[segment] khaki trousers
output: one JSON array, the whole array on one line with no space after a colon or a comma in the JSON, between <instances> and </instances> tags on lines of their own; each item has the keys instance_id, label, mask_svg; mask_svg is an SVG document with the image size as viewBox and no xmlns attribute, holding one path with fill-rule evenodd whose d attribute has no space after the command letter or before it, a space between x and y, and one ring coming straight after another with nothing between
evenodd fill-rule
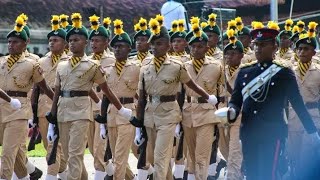
<instances>
[{"instance_id":1,"label":"khaki trousers","mask_svg":"<svg viewBox=\"0 0 320 180\"><path fill-rule=\"evenodd\" d=\"M189 173L194 174L196 179L199 180L206 180L208 175L208 170L210 159L211 152L212 148L212 144L214 139L213 135L214 133L214 124L208 124L197 127L194 127L190 128L185 126L183 127L184 129L185 137L187 141L191 161L188 165L188 169Z\"/></svg>"},{"instance_id":2,"label":"khaki trousers","mask_svg":"<svg viewBox=\"0 0 320 180\"><path fill-rule=\"evenodd\" d=\"M104 162L104 157L107 141L100 138L100 123L93 121L94 122L90 122L88 133L88 145L90 153L93 155L94 161L94 166L95 170L104 172L106 167L106 162Z\"/></svg>"},{"instance_id":3,"label":"khaki trousers","mask_svg":"<svg viewBox=\"0 0 320 180\"><path fill-rule=\"evenodd\" d=\"M22 147L25 146L25 142L24 142L21 147L22 148L19 148L16 158L14 166L14 171L19 179L23 179L22 178L27 176L28 174L26 166L26 160L27 162L26 155L26 148ZM0 144L2 145L3 136L3 132L4 132L2 127L3 127L1 123L0 124Z\"/></svg>"},{"instance_id":4,"label":"khaki trousers","mask_svg":"<svg viewBox=\"0 0 320 180\"><path fill-rule=\"evenodd\" d=\"M19 120L15 120L5 123L1 123L1 127L2 131L0 132L2 139L2 147L1 162L0 177L3 179L11 179L14 169L14 167L18 151L22 151L21 154L21 159L24 163L25 165L26 157L25 153L23 153L23 149L27 149L22 147L23 145L25 146L26 139L27 135L27 122L24 118Z\"/></svg>"},{"instance_id":5,"label":"khaki trousers","mask_svg":"<svg viewBox=\"0 0 320 180\"><path fill-rule=\"evenodd\" d=\"M170 162L171 160L173 147L174 133L176 125L177 124L166 124L168 125L163 125L158 127L150 128L146 128L147 133L148 137L148 142L147 147L151 147L147 151L147 157L150 163L154 163L154 168L155 170L154 175L154 179L158 180L165 179L169 180L173 179L172 171L170 166Z\"/></svg>"},{"instance_id":6,"label":"khaki trousers","mask_svg":"<svg viewBox=\"0 0 320 180\"><path fill-rule=\"evenodd\" d=\"M228 160L229 150L229 143L230 137L229 128L227 127L225 127L219 124L218 126L219 130L219 137L218 146L221 153L225 160Z\"/></svg>"},{"instance_id":7,"label":"khaki trousers","mask_svg":"<svg viewBox=\"0 0 320 180\"><path fill-rule=\"evenodd\" d=\"M113 177L116 180L121 180L125 179L126 171L128 164L129 155L131 147L132 142L134 138L134 131L135 127L130 124L122 124L124 125L119 125L116 127L108 127L108 133L111 149L113 156L113 162L115 170Z\"/></svg>"},{"instance_id":8,"label":"khaki trousers","mask_svg":"<svg viewBox=\"0 0 320 180\"><path fill-rule=\"evenodd\" d=\"M62 152L61 142L59 141L58 147L57 150L56 162L48 167L47 170L47 174L55 176L59 173L65 171L67 167L67 163ZM49 124L46 118L39 118L39 126L40 132L44 146L47 152L46 159L48 160L49 157L53 146L53 142L48 142L46 136L47 138L48 126Z\"/></svg>"},{"instance_id":9,"label":"khaki trousers","mask_svg":"<svg viewBox=\"0 0 320 180\"><path fill-rule=\"evenodd\" d=\"M84 160L83 162L85 148L86 148L87 137L87 133L89 126L90 121L87 119L82 119L84 120L79 120L63 122L59 122L60 140L61 143L64 156L68 163L67 179L70 180L86 180L88 179L88 175L84 165Z\"/></svg>"}]
</instances>

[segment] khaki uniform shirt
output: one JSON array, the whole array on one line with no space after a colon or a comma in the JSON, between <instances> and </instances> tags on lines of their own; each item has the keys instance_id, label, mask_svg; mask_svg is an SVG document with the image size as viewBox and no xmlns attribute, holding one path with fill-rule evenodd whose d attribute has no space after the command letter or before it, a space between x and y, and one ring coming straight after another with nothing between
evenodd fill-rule
<instances>
[{"instance_id":1,"label":"khaki uniform shirt","mask_svg":"<svg viewBox=\"0 0 320 180\"><path fill-rule=\"evenodd\" d=\"M209 94L217 95L218 94L217 90L218 88L220 93L221 91L224 74L223 76L223 68L220 62L215 61L208 57L206 57L203 65L198 73L195 72L193 64L191 60L185 63L186 68L190 74L190 75L194 82L198 84L201 87ZM215 123L221 122L216 118L214 113L216 109L216 107L208 103L193 103L191 99L191 103L185 101L183 109L183 118L182 125L189 127L198 127L206 124ZM196 97L202 97L199 95L191 89L185 85L186 92L186 96Z\"/></svg>"},{"instance_id":2,"label":"khaki uniform shirt","mask_svg":"<svg viewBox=\"0 0 320 180\"><path fill-rule=\"evenodd\" d=\"M279 49L276 53L276 58L274 59L278 59L291 60L292 58L293 56L294 58L294 52L290 47L288 50L281 58L280 55L280 47Z\"/></svg>"},{"instance_id":3,"label":"khaki uniform shirt","mask_svg":"<svg viewBox=\"0 0 320 180\"><path fill-rule=\"evenodd\" d=\"M150 63L142 67L140 72L139 81L139 90L143 90L142 80L144 77L145 85L145 89L147 94L152 96L163 95L167 96L172 95L176 95L179 90L180 86L179 82L184 83L188 83L191 79L189 74L185 67L181 62L181 60L176 57L171 56L167 56L158 73L156 73L155 66L151 56ZM153 128L154 126L158 127L166 124L177 123L181 121L181 112L177 101L173 101L171 102L148 102L145 109L144 124L147 127Z\"/></svg>"},{"instance_id":4,"label":"khaki uniform shirt","mask_svg":"<svg viewBox=\"0 0 320 180\"><path fill-rule=\"evenodd\" d=\"M129 98L134 98L136 94L138 88L139 78L140 69L141 65L140 61L135 61L131 60L127 60L126 64L124 65L120 75L119 77L114 63L104 68L106 74L108 85L110 88L118 98L124 97ZM108 127L115 127L118 125L127 124L131 123L129 121L119 114L117 108L112 104L110 104L108 108ZM135 115L136 104L134 103L130 103L128 104L124 104L123 106L132 110L133 110L133 115Z\"/></svg>"},{"instance_id":5,"label":"khaki uniform shirt","mask_svg":"<svg viewBox=\"0 0 320 180\"><path fill-rule=\"evenodd\" d=\"M223 51L220 50L220 48L216 47L215 51L212 57L213 57L213 60L218 60L222 65L223 63Z\"/></svg>"},{"instance_id":6,"label":"khaki uniform shirt","mask_svg":"<svg viewBox=\"0 0 320 180\"><path fill-rule=\"evenodd\" d=\"M115 63L115 58L112 52L108 49L106 50L105 50L100 60L93 60L93 54L90 56L89 57L90 59L99 65L103 68L110 65L111 64ZM93 88L97 94L102 101L103 93L100 89L99 93L97 90L98 84L94 84L93 87ZM91 99L93 107L93 111L100 111L100 108L97 108L94 101Z\"/></svg>"},{"instance_id":7,"label":"khaki uniform shirt","mask_svg":"<svg viewBox=\"0 0 320 180\"><path fill-rule=\"evenodd\" d=\"M38 61L40 58L38 55L28 52L28 50L24 50L26 51L24 53L26 58L32 59Z\"/></svg>"},{"instance_id":8,"label":"khaki uniform shirt","mask_svg":"<svg viewBox=\"0 0 320 180\"><path fill-rule=\"evenodd\" d=\"M153 56L149 51L145 58L141 63L142 66L149 64L152 59ZM134 57L130 60L137 61L141 61L138 59L138 55L137 55L133 56Z\"/></svg>"},{"instance_id":9,"label":"khaki uniform shirt","mask_svg":"<svg viewBox=\"0 0 320 180\"><path fill-rule=\"evenodd\" d=\"M59 62L68 60L68 57L64 52L61 56L59 61L53 66L52 67L52 62L51 53L49 53L44 57L42 58L38 61L40 65L43 70L43 75L45 79L48 86L52 88L55 88L54 84L55 82L56 70ZM38 104L38 117L45 117L46 113L50 111L52 106L52 100L45 94L40 94Z\"/></svg>"},{"instance_id":10,"label":"khaki uniform shirt","mask_svg":"<svg viewBox=\"0 0 320 180\"><path fill-rule=\"evenodd\" d=\"M105 82L104 72L102 68L97 64L90 60L85 54L79 63L73 68L71 67L70 58L72 57L68 57L68 61L64 61L59 63L57 67L57 73L55 81L55 87L60 85L61 91L89 91L93 88L93 83L101 84L101 83ZM92 120L93 115L92 112L92 107L89 96L73 97L72 98L60 96L58 103L58 108L57 117L59 122L73 121L74 120L88 119Z\"/></svg>"},{"instance_id":11,"label":"khaki uniform shirt","mask_svg":"<svg viewBox=\"0 0 320 180\"><path fill-rule=\"evenodd\" d=\"M19 60L12 66L10 71L8 71L7 66L7 62L8 56L1 57L0 62L0 68L1 66L0 75L0 87L5 91L12 91L29 92L32 87L34 83L38 83L44 79L42 72L43 71L40 67L39 63L32 59L26 58L24 52ZM20 119L27 119L31 117L31 108L30 103L26 97L13 97L19 99L23 107L19 110L13 110L9 103L3 103L0 108L1 114L2 123Z\"/></svg>"},{"instance_id":12,"label":"khaki uniform shirt","mask_svg":"<svg viewBox=\"0 0 320 180\"><path fill-rule=\"evenodd\" d=\"M297 82L299 87L300 92L305 103L319 103L320 99L320 65L316 64L317 63L312 63L309 69L306 73L302 81L298 66L296 64L293 68L297 78ZM300 122L299 118L293 109L290 107L288 123L289 130L292 131L304 131L304 129L301 122ZM319 128L320 130L320 119L319 108L314 107L316 108L307 108L309 113L311 116L318 130Z\"/></svg>"}]
</instances>

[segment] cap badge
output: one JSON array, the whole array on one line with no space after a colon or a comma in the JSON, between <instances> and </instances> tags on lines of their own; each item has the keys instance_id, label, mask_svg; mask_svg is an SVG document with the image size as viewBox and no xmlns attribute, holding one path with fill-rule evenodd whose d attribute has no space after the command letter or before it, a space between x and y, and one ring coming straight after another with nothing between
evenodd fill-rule
<instances>
[{"instance_id":1,"label":"cap badge","mask_svg":"<svg viewBox=\"0 0 320 180\"><path fill-rule=\"evenodd\" d=\"M54 33L56 36L59 32L58 31L54 31Z\"/></svg>"},{"instance_id":2,"label":"cap badge","mask_svg":"<svg viewBox=\"0 0 320 180\"><path fill-rule=\"evenodd\" d=\"M78 33L80 31L77 29L75 29L74 32Z\"/></svg>"},{"instance_id":3,"label":"cap badge","mask_svg":"<svg viewBox=\"0 0 320 180\"><path fill-rule=\"evenodd\" d=\"M259 31L257 35L258 38L260 38L264 35Z\"/></svg>"},{"instance_id":4,"label":"cap badge","mask_svg":"<svg viewBox=\"0 0 320 180\"><path fill-rule=\"evenodd\" d=\"M123 39L120 35L118 38L118 40L122 40Z\"/></svg>"}]
</instances>

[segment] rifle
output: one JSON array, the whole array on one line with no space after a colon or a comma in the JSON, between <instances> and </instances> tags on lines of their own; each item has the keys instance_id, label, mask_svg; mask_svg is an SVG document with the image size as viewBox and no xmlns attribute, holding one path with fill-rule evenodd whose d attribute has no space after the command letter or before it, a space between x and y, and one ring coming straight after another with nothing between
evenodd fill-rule
<instances>
[{"instance_id":1,"label":"rifle","mask_svg":"<svg viewBox=\"0 0 320 180\"><path fill-rule=\"evenodd\" d=\"M218 145L219 139L219 130L218 125L215 125L214 127L215 131L214 132L214 136L216 137L213 143L212 144L212 149L211 153L210 162L209 164L213 164L217 162Z\"/></svg>"},{"instance_id":2,"label":"rifle","mask_svg":"<svg viewBox=\"0 0 320 180\"><path fill-rule=\"evenodd\" d=\"M145 109L147 102L147 97L145 87L145 81L143 76L142 83L142 92L139 96L139 102L137 110L137 114L139 119L134 118L136 121L138 126L139 124L140 126L142 131L141 132L141 137L145 139L145 141L139 147L139 152L140 152L138 160L137 168L140 169L141 169L146 166L146 158L147 144L148 138L145 126L143 125L144 123L144 117ZM133 120L129 121L134 125L132 122L133 122Z\"/></svg>"},{"instance_id":3,"label":"rifle","mask_svg":"<svg viewBox=\"0 0 320 180\"><path fill-rule=\"evenodd\" d=\"M35 149L35 145L37 141L39 141L39 139L38 139L40 134L39 131L39 125L38 108L38 104L40 93L40 89L39 87L35 85L33 88L32 105L33 119L33 123L34 125L32 135L29 142L28 147L28 151L34 150Z\"/></svg>"},{"instance_id":4,"label":"rifle","mask_svg":"<svg viewBox=\"0 0 320 180\"><path fill-rule=\"evenodd\" d=\"M46 119L47 119L49 123L54 124L54 134L58 135L57 136L57 137L54 141L52 149L49 156L47 164L50 165L54 164L56 161L57 149L59 141L59 130L58 125L57 116L52 114L51 112L50 112L46 114Z\"/></svg>"},{"instance_id":5,"label":"rifle","mask_svg":"<svg viewBox=\"0 0 320 180\"><path fill-rule=\"evenodd\" d=\"M104 95L103 96L103 97L101 105L101 114L102 115L98 114L97 115L94 119L99 123L103 124L107 123L107 110L110 103L109 99ZM112 155L111 148L109 140L108 139L107 144L105 151L104 160L106 162L110 159L112 159ZM106 134L108 134L108 130L106 128Z\"/></svg>"},{"instance_id":6,"label":"rifle","mask_svg":"<svg viewBox=\"0 0 320 180\"><path fill-rule=\"evenodd\" d=\"M183 146L184 136L182 124L180 122L180 128L181 126L180 130L181 136L179 141L178 148L176 156L176 160L178 161L183 158ZM184 86L183 88L183 84L181 87L181 91L178 95L178 103L182 114L183 111L183 107L185 99L185 91L186 93Z\"/></svg>"}]
</instances>

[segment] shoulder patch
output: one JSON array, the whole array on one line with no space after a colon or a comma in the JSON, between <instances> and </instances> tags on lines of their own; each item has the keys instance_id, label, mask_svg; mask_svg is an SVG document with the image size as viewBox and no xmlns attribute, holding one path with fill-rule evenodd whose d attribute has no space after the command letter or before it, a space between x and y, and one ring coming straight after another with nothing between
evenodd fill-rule
<instances>
[{"instance_id":1,"label":"shoulder patch","mask_svg":"<svg viewBox=\"0 0 320 180\"><path fill-rule=\"evenodd\" d=\"M288 63L288 60L273 60L272 62L277 65L281 67L290 68L292 65L290 61Z\"/></svg>"},{"instance_id":2,"label":"shoulder patch","mask_svg":"<svg viewBox=\"0 0 320 180\"><path fill-rule=\"evenodd\" d=\"M254 65L257 64L257 61L251 61L253 62L241 64L240 67L241 68L249 67Z\"/></svg>"}]
</instances>

